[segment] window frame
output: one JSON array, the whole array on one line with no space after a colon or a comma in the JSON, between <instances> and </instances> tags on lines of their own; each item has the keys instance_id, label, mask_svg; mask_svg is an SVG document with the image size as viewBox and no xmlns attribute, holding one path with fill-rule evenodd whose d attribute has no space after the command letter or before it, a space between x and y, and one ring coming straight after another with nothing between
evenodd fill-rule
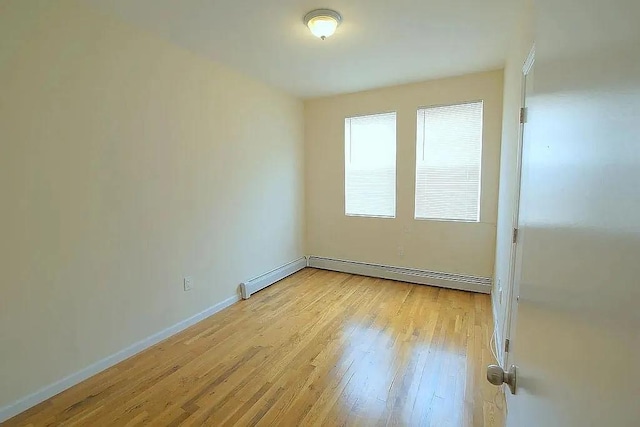
<instances>
[{"instance_id":1,"label":"window frame","mask_svg":"<svg viewBox=\"0 0 640 427\"><path fill-rule=\"evenodd\" d=\"M396 219L398 205L397 201L398 189L398 181L397 177L398 165L398 160L397 156L398 150L398 112L396 108L391 110L388 110L368 113L348 115L343 118L343 194L343 211L345 216L349 218L363 218L386 219ZM373 116L386 115L395 114L395 153L394 176L394 183L395 187L394 196L394 215L352 214L347 212L347 168L346 145L345 128L347 119L354 119Z\"/></svg>"},{"instance_id":2,"label":"window frame","mask_svg":"<svg viewBox=\"0 0 640 427\"><path fill-rule=\"evenodd\" d=\"M461 223L478 224L482 222L482 205L483 183L483 170L485 143L485 100L481 98L457 102L423 105L418 106L416 110L415 135L415 154L414 177L414 197L413 216L415 221L423 221L444 222ZM423 110L442 107L450 107L470 104L481 103L482 107L481 124L480 159L478 194L478 199L477 220L440 218L425 218L416 216L417 206L417 187L418 155L418 124L420 110Z\"/></svg>"}]
</instances>

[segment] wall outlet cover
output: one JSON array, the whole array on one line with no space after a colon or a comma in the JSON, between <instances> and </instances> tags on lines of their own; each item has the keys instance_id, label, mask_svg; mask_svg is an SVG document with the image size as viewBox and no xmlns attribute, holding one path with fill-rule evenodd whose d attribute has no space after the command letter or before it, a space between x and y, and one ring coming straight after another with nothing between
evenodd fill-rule
<instances>
[{"instance_id":1,"label":"wall outlet cover","mask_svg":"<svg viewBox=\"0 0 640 427\"><path fill-rule=\"evenodd\" d=\"M186 276L188 277L184 277L183 281L184 291L188 291L192 290L193 282L193 278L190 276Z\"/></svg>"}]
</instances>

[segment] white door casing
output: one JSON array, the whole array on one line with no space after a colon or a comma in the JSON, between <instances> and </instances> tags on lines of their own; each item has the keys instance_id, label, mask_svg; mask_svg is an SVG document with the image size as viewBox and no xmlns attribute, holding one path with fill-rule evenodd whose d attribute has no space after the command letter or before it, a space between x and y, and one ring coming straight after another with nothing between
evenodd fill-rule
<instances>
[{"instance_id":1,"label":"white door casing","mask_svg":"<svg viewBox=\"0 0 640 427\"><path fill-rule=\"evenodd\" d=\"M522 70L522 100L521 104L519 137L516 160L516 174L514 207L513 218L513 226L514 232L510 256L509 271L509 280L507 288L507 308L505 318L505 338L510 343L508 352L505 345L504 364L505 370L510 364L509 352L513 352L514 338L515 332L512 327L515 323L517 313L519 277L522 258L522 253L520 243L523 239L522 232L520 229L520 201L522 177L522 159L524 144L526 137L527 96L531 94L533 90L533 68L535 60L535 46L533 46L530 51L524 63Z\"/></svg>"}]
</instances>

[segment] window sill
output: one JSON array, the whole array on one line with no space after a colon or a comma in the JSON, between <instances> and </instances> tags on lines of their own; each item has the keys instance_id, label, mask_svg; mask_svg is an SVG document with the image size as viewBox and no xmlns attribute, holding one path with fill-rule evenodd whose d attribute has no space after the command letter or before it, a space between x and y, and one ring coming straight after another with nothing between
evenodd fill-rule
<instances>
[{"instance_id":1,"label":"window sill","mask_svg":"<svg viewBox=\"0 0 640 427\"><path fill-rule=\"evenodd\" d=\"M345 213L346 218L347 217L364 218L368 218L387 219L394 219L396 218L395 214L394 216L371 215L357 214L349 214Z\"/></svg>"}]
</instances>

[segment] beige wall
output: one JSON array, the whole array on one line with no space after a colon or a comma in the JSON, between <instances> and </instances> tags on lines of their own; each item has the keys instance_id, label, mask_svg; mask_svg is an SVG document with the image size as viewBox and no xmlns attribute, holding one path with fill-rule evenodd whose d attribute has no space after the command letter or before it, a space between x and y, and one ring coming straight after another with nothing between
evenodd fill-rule
<instances>
[{"instance_id":1,"label":"beige wall","mask_svg":"<svg viewBox=\"0 0 640 427\"><path fill-rule=\"evenodd\" d=\"M240 282L303 255L303 105L299 101L93 11L83 4L66 1L41 2L3 1L0 7L0 212L0 407L55 381L236 294ZM182 291L182 278L188 274L195 278L192 292Z\"/></svg>"},{"instance_id":2,"label":"beige wall","mask_svg":"<svg viewBox=\"0 0 640 427\"><path fill-rule=\"evenodd\" d=\"M517 186L517 159L520 127L519 118L519 113L522 103L523 65L533 45L533 6L532 1L527 1L528 7L523 9L523 15L519 18L518 31L511 39L511 43L504 71L504 87L502 145L501 150L498 216L496 239L496 253L494 279L494 290L492 294L495 317L497 340L497 348L499 359L503 361L504 340L506 336L506 324L507 308L511 290L509 271L512 243L512 232L514 224L514 215Z\"/></svg>"},{"instance_id":3,"label":"beige wall","mask_svg":"<svg viewBox=\"0 0 640 427\"><path fill-rule=\"evenodd\" d=\"M312 255L488 277L493 275L497 209L498 183L502 109L502 70L483 73L305 101L305 136L307 253ZM480 223L470 223L414 220L415 153L416 141L416 110L422 106L459 103L479 99L485 100L481 203ZM397 110L397 210L395 219L347 217L344 212L344 117L368 114Z\"/></svg>"}]
</instances>

